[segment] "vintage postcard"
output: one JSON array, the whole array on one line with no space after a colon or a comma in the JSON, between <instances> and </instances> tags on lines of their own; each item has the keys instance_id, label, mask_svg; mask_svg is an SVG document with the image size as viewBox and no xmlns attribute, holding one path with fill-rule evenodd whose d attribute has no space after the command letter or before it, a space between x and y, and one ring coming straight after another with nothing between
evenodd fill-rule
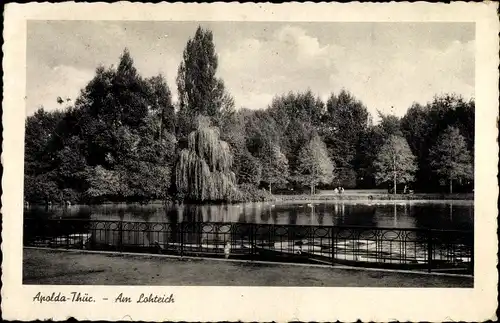
<instances>
[{"instance_id":1,"label":"vintage postcard","mask_svg":"<svg viewBox=\"0 0 500 323\"><path fill-rule=\"evenodd\" d=\"M411 3L289 4L138 4L68 3L8 4L5 8L3 58L4 75L2 177L2 312L5 319L30 320L126 320L149 321L474 321L495 320L497 302L498 96L498 4L456 2L449 4Z\"/></svg>"}]
</instances>

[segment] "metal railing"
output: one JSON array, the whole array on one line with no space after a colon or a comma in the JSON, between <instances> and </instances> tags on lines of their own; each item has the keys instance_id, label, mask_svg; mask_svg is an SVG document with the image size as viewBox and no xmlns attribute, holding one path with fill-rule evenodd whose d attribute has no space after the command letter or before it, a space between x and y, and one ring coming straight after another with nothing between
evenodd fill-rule
<instances>
[{"instance_id":1,"label":"metal railing","mask_svg":"<svg viewBox=\"0 0 500 323\"><path fill-rule=\"evenodd\" d=\"M122 252L158 253L185 256L224 257L241 259L278 261L352 265L356 266L394 268L433 271L460 271L473 274L473 231L386 228L353 226L312 226L236 223L196 223L186 222L174 223L63 219L24 219L24 245L74 249L111 250Z\"/></svg>"}]
</instances>

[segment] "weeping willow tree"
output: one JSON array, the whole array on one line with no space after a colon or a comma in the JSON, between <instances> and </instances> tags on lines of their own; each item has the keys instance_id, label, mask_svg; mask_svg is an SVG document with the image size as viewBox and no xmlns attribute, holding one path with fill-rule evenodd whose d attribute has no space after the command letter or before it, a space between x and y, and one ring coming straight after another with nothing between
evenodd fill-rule
<instances>
[{"instance_id":1,"label":"weeping willow tree","mask_svg":"<svg viewBox=\"0 0 500 323\"><path fill-rule=\"evenodd\" d=\"M208 118L204 117L199 117L197 121L197 129L189 134L188 139L188 148L182 150L178 161L175 168L175 178L174 182L177 193L185 200L197 202L220 201L232 201L239 198L240 193L237 187L235 175L231 170L233 161L233 157L228 144L220 139L220 134L218 128L211 126Z\"/></svg>"}]
</instances>

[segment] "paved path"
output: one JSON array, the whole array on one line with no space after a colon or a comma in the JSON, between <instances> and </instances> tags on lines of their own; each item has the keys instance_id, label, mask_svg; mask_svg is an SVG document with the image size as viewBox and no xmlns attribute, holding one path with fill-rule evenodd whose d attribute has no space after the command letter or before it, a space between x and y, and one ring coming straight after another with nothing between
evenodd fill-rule
<instances>
[{"instance_id":1,"label":"paved path","mask_svg":"<svg viewBox=\"0 0 500 323\"><path fill-rule=\"evenodd\" d=\"M25 248L23 260L23 284L104 285L145 285L236 286L283 286L372 287L473 287L473 279L466 277L456 277L384 271L345 269L317 266L258 263L200 259L187 259L142 255L135 255L37 249Z\"/></svg>"}]
</instances>

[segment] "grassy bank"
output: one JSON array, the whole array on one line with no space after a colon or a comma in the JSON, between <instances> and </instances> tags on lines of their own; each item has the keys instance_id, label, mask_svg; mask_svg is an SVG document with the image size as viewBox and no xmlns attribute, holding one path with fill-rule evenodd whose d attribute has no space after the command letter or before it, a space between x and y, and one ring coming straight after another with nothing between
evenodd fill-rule
<instances>
[{"instance_id":1,"label":"grassy bank","mask_svg":"<svg viewBox=\"0 0 500 323\"><path fill-rule=\"evenodd\" d=\"M276 200L280 201L301 200L396 200L400 201L409 200L474 200L473 193L442 194L427 193L409 194L386 194L376 193L372 194L368 193L354 193L346 192L343 194L322 194L310 195L306 194L296 195L275 195Z\"/></svg>"},{"instance_id":2,"label":"grassy bank","mask_svg":"<svg viewBox=\"0 0 500 323\"><path fill-rule=\"evenodd\" d=\"M350 269L343 269L315 266L225 261L217 260L158 257L147 255L104 254L76 251L45 250L25 248L23 254L23 284L85 285L102 285L209 286L286 286L347 287L456 287L469 288L473 287L473 278L382 271Z\"/></svg>"},{"instance_id":3,"label":"grassy bank","mask_svg":"<svg viewBox=\"0 0 500 323\"><path fill-rule=\"evenodd\" d=\"M405 201L409 200L414 201L456 201L460 200L465 201L474 201L474 193L439 194L432 193L400 194L392 195L394 194L381 193L379 189L372 192L368 190L360 191L347 191L342 194L336 194L329 191L313 195L307 194L276 194L272 195L268 193L262 195L262 190L259 190L259 195L255 193L240 201L234 201L231 203L259 202L270 201L359 201ZM73 204L76 205L157 205L174 203L170 201L152 200L146 203L128 202L105 202L94 204ZM226 202L201 203L204 204L226 204ZM62 207L65 204L54 204ZM43 206L43 204L31 204L34 205Z\"/></svg>"}]
</instances>

